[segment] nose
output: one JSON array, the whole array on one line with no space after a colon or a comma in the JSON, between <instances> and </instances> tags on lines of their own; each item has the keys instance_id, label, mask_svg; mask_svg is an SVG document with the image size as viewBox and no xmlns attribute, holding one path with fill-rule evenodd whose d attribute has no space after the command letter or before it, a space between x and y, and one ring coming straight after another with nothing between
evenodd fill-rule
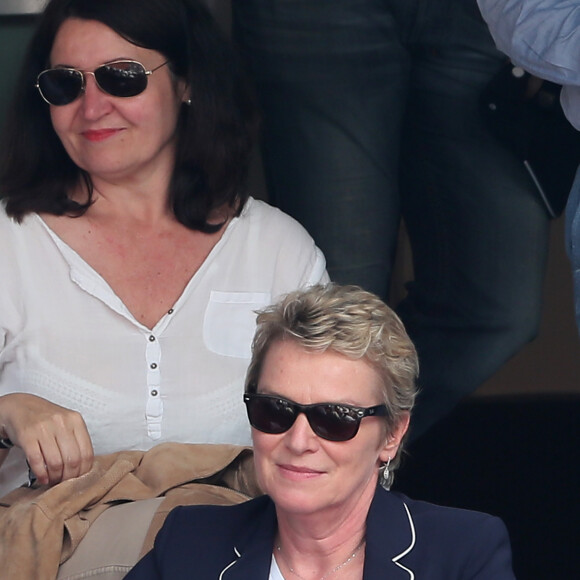
<instances>
[{"instance_id":1,"label":"nose","mask_svg":"<svg viewBox=\"0 0 580 580\"><path fill-rule=\"evenodd\" d=\"M80 98L82 102L81 106L85 118L92 120L97 119L108 113L112 107L110 96L103 92L99 87L93 73L84 73L85 82L84 91Z\"/></svg>"},{"instance_id":2,"label":"nose","mask_svg":"<svg viewBox=\"0 0 580 580\"><path fill-rule=\"evenodd\" d=\"M316 450L319 445L318 437L312 429L305 414L300 412L292 426L285 434L285 443L287 447L295 453L299 454Z\"/></svg>"}]
</instances>

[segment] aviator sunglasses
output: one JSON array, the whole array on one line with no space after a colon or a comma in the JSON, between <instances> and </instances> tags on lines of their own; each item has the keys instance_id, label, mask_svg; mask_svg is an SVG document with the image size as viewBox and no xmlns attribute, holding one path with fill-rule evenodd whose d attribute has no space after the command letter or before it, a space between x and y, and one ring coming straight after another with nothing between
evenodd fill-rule
<instances>
[{"instance_id":1,"label":"aviator sunglasses","mask_svg":"<svg viewBox=\"0 0 580 580\"><path fill-rule=\"evenodd\" d=\"M119 60L101 65L91 72L67 67L61 67L44 70L37 76L36 87L44 100L52 106L63 106L71 103L84 93L86 84L86 75L92 75L95 79L97 85L103 92L116 97L132 97L140 94L146 89L148 81L147 77L168 63L167 61L148 71L141 63L131 60Z\"/></svg>"},{"instance_id":2,"label":"aviator sunglasses","mask_svg":"<svg viewBox=\"0 0 580 580\"><path fill-rule=\"evenodd\" d=\"M388 415L386 405L382 404L366 408L339 403L321 403L302 405L287 399L273 395L253 393L245 393L244 399L250 424L259 431L269 434L280 434L290 430L300 413L304 413L313 432L318 436L326 440L340 442L349 440L355 437L358 432L361 421L364 417Z\"/></svg>"}]
</instances>

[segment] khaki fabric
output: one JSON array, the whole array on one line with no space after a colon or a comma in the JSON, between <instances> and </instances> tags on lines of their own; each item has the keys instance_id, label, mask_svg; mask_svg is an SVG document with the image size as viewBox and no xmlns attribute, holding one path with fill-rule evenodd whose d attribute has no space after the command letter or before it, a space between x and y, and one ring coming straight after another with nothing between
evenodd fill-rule
<instances>
[{"instance_id":1,"label":"khaki fabric","mask_svg":"<svg viewBox=\"0 0 580 580\"><path fill-rule=\"evenodd\" d=\"M57 577L59 565L70 557L97 518L110 507L126 502L163 497L153 516L140 552L145 553L151 546L154 538L168 511L176 505L195 504L227 504L238 503L261 493L254 476L251 448L231 445L203 445L164 443L146 452L126 451L97 457L91 470L81 477L66 481L50 488L46 486L18 488L0 499L0 568L3 580L51 580Z\"/></svg>"},{"instance_id":2,"label":"khaki fabric","mask_svg":"<svg viewBox=\"0 0 580 580\"><path fill-rule=\"evenodd\" d=\"M154 516L165 498L159 497L114 505L105 510L94 522L71 556L61 564L58 571L57 580L122 580L140 558L143 544Z\"/></svg>"}]
</instances>

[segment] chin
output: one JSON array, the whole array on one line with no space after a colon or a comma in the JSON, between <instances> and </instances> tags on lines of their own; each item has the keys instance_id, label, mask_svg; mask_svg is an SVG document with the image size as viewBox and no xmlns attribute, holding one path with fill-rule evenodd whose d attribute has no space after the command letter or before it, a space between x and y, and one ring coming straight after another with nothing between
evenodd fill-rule
<instances>
[{"instance_id":1,"label":"chin","mask_svg":"<svg viewBox=\"0 0 580 580\"><path fill-rule=\"evenodd\" d=\"M287 489L285 490L278 490L274 493L269 494L276 505L277 509L288 514L297 515L308 515L332 507L332 503L327 499L325 499L326 494L322 493L318 494L311 489L295 490L297 489Z\"/></svg>"}]
</instances>

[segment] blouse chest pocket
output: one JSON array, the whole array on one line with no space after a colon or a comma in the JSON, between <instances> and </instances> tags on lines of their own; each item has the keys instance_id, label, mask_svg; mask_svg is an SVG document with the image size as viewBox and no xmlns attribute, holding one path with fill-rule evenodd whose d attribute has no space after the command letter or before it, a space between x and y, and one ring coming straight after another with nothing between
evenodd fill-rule
<instances>
[{"instance_id":1,"label":"blouse chest pocket","mask_svg":"<svg viewBox=\"0 0 580 580\"><path fill-rule=\"evenodd\" d=\"M268 306L271 301L271 294L263 292L232 292L212 291L204 318L203 330L204 342L209 350L220 355L241 358L251 358L251 345L256 326L256 311Z\"/></svg>"}]
</instances>

